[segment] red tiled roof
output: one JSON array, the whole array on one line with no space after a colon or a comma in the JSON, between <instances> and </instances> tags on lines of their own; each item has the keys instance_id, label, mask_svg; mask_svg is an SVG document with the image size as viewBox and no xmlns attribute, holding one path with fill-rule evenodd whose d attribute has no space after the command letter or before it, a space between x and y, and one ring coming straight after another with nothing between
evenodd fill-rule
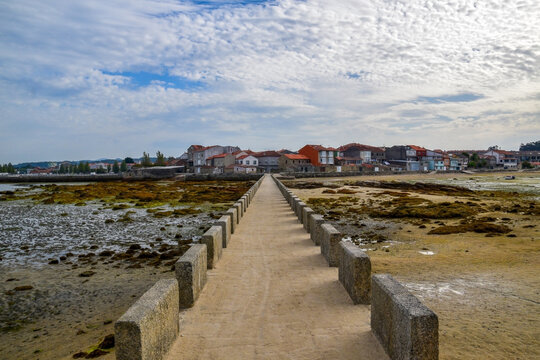
<instances>
[{"instance_id":1,"label":"red tiled roof","mask_svg":"<svg viewBox=\"0 0 540 360\"><path fill-rule=\"evenodd\" d=\"M275 151L264 151L262 152L258 152L253 154L253 156L258 157L280 157L281 155L281 154Z\"/></svg>"},{"instance_id":2,"label":"red tiled roof","mask_svg":"<svg viewBox=\"0 0 540 360\"><path fill-rule=\"evenodd\" d=\"M192 145L189 147L191 147L195 150L200 150L204 148L204 146L200 145Z\"/></svg>"},{"instance_id":3,"label":"red tiled roof","mask_svg":"<svg viewBox=\"0 0 540 360\"><path fill-rule=\"evenodd\" d=\"M424 150L428 150L424 148L419 146L413 145L408 145L411 149L416 150L420 150L420 151Z\"/></svg>"},{"instance_id":4,"label":"red tiled roof","mask_svg":"<svg viewBox=\"0 0 540 360\"><path fill-rule=\"evenodd\" d=\"M239 157L235 158L240 160L246 158L250 156L255 156L253 155L249 154L247 155L243 155Z\"/></svg>"},{"instance_id":5,"label":"red tiled roof","mask_svg":"<svg viewBox=\"0 0 540 360\"><path fill-rule=\"evenodd\" d=\"M308 144L304 146L307 146L312 147L314 149L318 151L332 151L332 148L328 148L321 146L323 145L318 145Z\"/></svg>"},{"instance_id":6,"label":"red tiled roof","mask_svg":"<svg viewBox=\"0 0 540 360\"><path fill-rule=\"evenodd\" d=\"M339 151L345 151L354 146L360 148L361 151L369 151L382 153L384 150L378 147L356 143L349 143L338 148Z\"/></svg>"},{"instance_id":7,"label":"red tiled roof","mask_svg":"<svg viewBox=\"0 0 540 360\"><path fill-rule=\"evenodd\" d=\"M223 158L227 155L229 154L218 154L220 155L215 155L208 158L205 160L209 160L217 158Z\"/></svg>"},{"instance_id":8,"label":"red tiled roof","mask_svg":"<svg viewBox=\"0 0 540 360\"><path fill-rule=\"evenodd\" d=\"M244 152L248 154L254 154L254 152L250 150L242 150L234 152L233 151L232 155L236 155L241 153Z\"/></svg>"},{"instance_id":9,"label":"red tiled roof","mask_svg":"<svg viewBox=\"0 0 540 360\"><path fill-rule=\"evenodd\" d=\"M309 158L307 156L299 154L286 154L282 155L289 159L294 160L309 160Z\"/></svg>"},{"instance_id":10,"label":"red tiled roof","mask_svg":"<svg viewBox=\"0 0 540 360\"><path fill-rule=\"evenodd\" d=\"M504 150L493 150L493 151L503 155L508 155L513 156L516 155L512 152Z\"/></svg>"}]
</instances>

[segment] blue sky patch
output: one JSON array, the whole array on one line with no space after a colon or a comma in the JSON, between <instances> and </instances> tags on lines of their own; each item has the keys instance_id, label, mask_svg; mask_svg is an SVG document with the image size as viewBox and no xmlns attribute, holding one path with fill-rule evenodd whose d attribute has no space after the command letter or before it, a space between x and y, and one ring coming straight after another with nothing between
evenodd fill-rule
<instances>
[{"instance_id":1,"label":"blue sky patch","mask_svg":"<svg viewBox=\"0 0 540 360\"><path fill-rule=\"evenodd\" d=\"M419 97L413 102L431 103L438 104L448 102L470 102L475 101L484 97L484 96L480 94L466 93L461 94L451 95L445 95L437 97Z\"/></svg>"},{"instance_id":2,"label":"blue sky patch","mask_svg":"<svg viewBox=\"0 0 540 360\"><path fill-rule=\"evenodd\" d=\"M362 71L354 72L348 72L344 75L348 78L351 79L355 79L365 81L371 74L372 73L368 72L361 70Z\"/></svg>"},{"instance_id":3,"label":"blue sky patch","mask_svg":"<svg viewBox=\"0 0 540 360\"><path fill-rule=\"evenodd\" d=\"M104 74L111 75L122 76L130 78L130 82L128 86L139 87L144 87L152 85L158 85L167 88L173 88L185 90L199 90L204 87L204 83L200 81L196 81L181 77L175 76L171 76L167 74L159 74L142 71L138 72L109 72L103 71Z\"/></svg>"},{"instance_id":4,"label":"blue sky patch","mask_svg":"<svg viewBox=\"0 0 540 360\"><path fill-rule=\"evenodd\" d=\"M240 7L248 5L256 5L268 3L273 3L273 0L236 0L238 1L232 0L192 0L191 2L195 5L200 5L209 8L218 8L223 6L227 6Z\"/></svg>"}]
</instances>

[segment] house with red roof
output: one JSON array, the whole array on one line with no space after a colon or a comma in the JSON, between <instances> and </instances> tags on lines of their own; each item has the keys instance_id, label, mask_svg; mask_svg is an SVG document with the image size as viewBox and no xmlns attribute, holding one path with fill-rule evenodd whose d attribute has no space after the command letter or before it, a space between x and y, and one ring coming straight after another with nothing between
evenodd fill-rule
<instances>
[{"instance_id":1,"label":"house with red roof","mask_svg":"<svg viewBox=\"0 0 540 360\"><path fill-rule=\"evenodd\" d=\"M225 146L217 145L209 146L205 147L201 145L191 145L188 149L188 163L190 167L194 173L200 173L200 167L206 166L206 160L211 157L217 155L238 152L236 151L240 151L240 148L233 146Z\"/></svg>"},{"instance_id":2,"label":"house with red roof","mask_svg":"<svg viewBox=\"0 0 540 360\"><path fill-rule=\"evenodd\" d=\"M385 152L385 159L388 164L395 170L400 169L408 171L417 171L421 170L420 165L421 158L427 155L427 149L419 146L413 145L397 145L386 149Z\"/></svg>"},{"instance_id":3,"label":"house with red roof","mask_svg":"<svg viewBox=\"0 0 540 360\"><path fill-rule=\"evenodd\" d=\"M501 167L505 169L511 168L515 169L518 165L518 156L516 153L509 151L497 149L490 149L482 155L487 156L492 156L496 159L495 162L496 166Z\"/></svg>"},{"instance_id":4,"label":"house with red roof","mask_svg":"<svg viewBox=\"0 0 540 360\"><path fill-rule=\"evenodd\" d=\"M306 155L298 154L284 154L278 159L279 167L280 171L295 172L313 172L313 167L310 160Z\"/></svg>"},{"instance_id":5,"label":"house with red roof","mask_svg":"<svg viewBox=\"0 0 540 360\"><path fill-rule=\"evenodd\" d=\"M252 154L257 158L259 163L258 166L264 170L264 172L270 173L273 172L277 172L279 168L279 159L281 156L281 154L275 151L263 151Z\"/></svg>"},{"instance_id":6,"label":"house with red roof","mask_svg":"<svg viewBox=\"0 0 540 360\"><path fill-rule=\"evenodd\" d=\"M321 145L306 145L297 152L302 155L306 156L310 161L312 166L318 168L319 171L324 172L333 170L335 164L334 160L337 149L324 147Z\"/></svg>"},{"instance_id":7,"label":"house with red roof","mask_svg":"<svg viewBox=\"0 0 540 360\"><path fill-rule=\"evenodd\" d=\"M358 164L375 162L380 163L384 160L384 149L377 147L356 143L349 143L338 148L339 154L341 158L349 163Z\"/></svg>"},{"instance_id":8,"label":"house with red roof","mask_svg":"<svg viewBox=\"0 0 540 360\"><path fill-rule=\"evenodd\" d=\"M225 153L227 154L220 154L212 156L206 159L206 166L210 166L214 169L213 173L224 173L227 166L234 165L235 163L235 156L229 153Z\"/></svg>"},{"instance_id":9,"label":"house with red roof","mask_svg":"<svg viewBox=\"0 0 540 360\"><path fill-rule=\"evenodd\" d=\"M256 168L259 164L258 158L253 155L249 155L245 154L247 155L242 155L238 157L236 157L235 163L238 165L255 166Z\"/></svg>"}]
</instances>

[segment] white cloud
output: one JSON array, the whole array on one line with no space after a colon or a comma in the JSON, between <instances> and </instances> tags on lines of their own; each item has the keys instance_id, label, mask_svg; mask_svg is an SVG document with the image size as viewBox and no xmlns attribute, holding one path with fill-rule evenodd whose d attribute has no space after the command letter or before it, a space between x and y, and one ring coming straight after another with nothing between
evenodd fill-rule
<instances>
[{"instance_id":1,"label":"white cloud","mask_svg":"<svg viewBox=\"0 0 540 360\"><path fill-rule=\"evenodd\" d=\"M446 1L415 0L389 1L297 1L287 0L248 5L225 1L202 6L192 2L147 0L131 1L86 2L21 0L15 2L0 0L0 106L4 109L0 119L0 162L50 158L114 156L134 152L161 150L178 156L190 143L229 143L254 148L298 148L305 143L318 142L335 146L352 140L376 145L406 143L445 148L485 147L494 143L514 149L522 142L533 140L540 132L540 5L536 0ZM138 87L127 73L141 72L179 76L180 81L198 81L201 88L173 88L161 77ZM471 102L415 101L421 97L446 97L461 94L477 94L480 98ZM16 139L23 137L28 141L23 144Z\"/></svg>"}]
</instances>

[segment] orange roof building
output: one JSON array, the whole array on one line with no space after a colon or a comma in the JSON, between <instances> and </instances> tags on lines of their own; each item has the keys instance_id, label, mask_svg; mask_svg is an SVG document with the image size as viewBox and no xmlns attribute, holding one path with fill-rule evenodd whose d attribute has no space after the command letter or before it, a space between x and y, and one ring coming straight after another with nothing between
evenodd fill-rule
<instances>
[{"instance_id":1,"label":"orange roof building","mask_svg":"<svg viewBox=\"0 0 540 360\"><path fill-rule=\"evenodd\" d=\"M334 148L327 148L320 145L306 145L299 150L299 154L304 155L309 158L310 161L313 166L322 167L329 165L334 165Z\"/></svg>"}]
</instances>

